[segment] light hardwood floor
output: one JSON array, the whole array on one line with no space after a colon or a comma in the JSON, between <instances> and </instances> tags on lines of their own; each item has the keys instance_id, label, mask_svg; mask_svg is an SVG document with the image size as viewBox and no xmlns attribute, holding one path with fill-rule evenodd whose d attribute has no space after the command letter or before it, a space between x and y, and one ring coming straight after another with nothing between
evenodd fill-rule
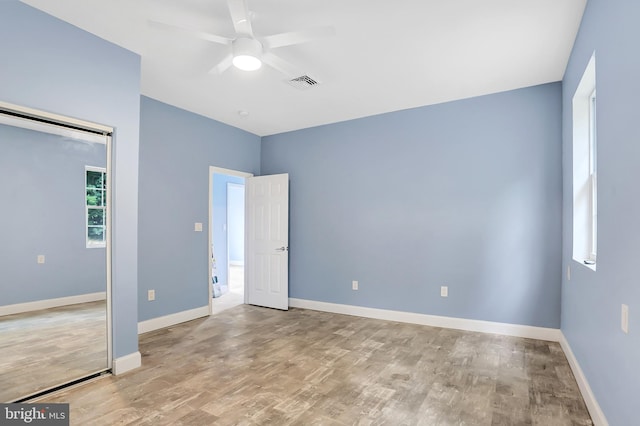
<instances>
[{"instance_id":1,"label":"light hardwood floor","mask_svg":"<svg viewBox=\"0 0 640 426\"><path fill-rule=\"evenodd\" d=\"M97 301L5 316L0 316L0 402L8 402L71 381L107 368L107 337L106 305L105 301Z\"/></svg>"},{"instance_id":2,"label":"light hardwood floor","mask_svg":"<svg viewBox=\"0 0 640 426\"><path fill-rule=\"evenodd\" d=\"M286 312L245 305L240 305L213 316L145 334L140 339L143 367L123 375L106 378L47 397L45 401L71 403L71 425L418 425L588 425L592 424L566 359L557 343L383 321L298 309Z\"/></svg>"}]
</instances>

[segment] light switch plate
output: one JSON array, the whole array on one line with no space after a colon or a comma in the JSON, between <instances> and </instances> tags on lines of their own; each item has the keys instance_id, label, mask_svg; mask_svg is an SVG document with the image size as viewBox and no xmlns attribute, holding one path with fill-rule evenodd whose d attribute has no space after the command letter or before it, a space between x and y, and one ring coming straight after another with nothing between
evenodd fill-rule
<instances>
[{"instance_id":1,"label":"light switch plate","mask_svg":"<svg viewBox=\"0 0 640 426\"><path fill-rule=\"evenodd\" d=\"M45 262L45 255L38 255L37 258L37 263L40 264L44 264Z\"/></svg>"},{"instance_id":2,"label":"light switch plate","mask_svg":"<svg viewBox=\"0 0 640 426\"><path fill-rule=\"evenodd\" d=\"M448 286L441 286L441 297L448 297Z\"/></svg>"},{"instance_id":3,"label":"light switch plate","mask_svg":"<svg viewBox=\"0 0 640 426\"><path fill-rule=\"evenodd\" d=\"M202 232L203 228L203 224L201 223L196 222L194 228L195 231L198 232Z\"/></svg>"}]
</instances>

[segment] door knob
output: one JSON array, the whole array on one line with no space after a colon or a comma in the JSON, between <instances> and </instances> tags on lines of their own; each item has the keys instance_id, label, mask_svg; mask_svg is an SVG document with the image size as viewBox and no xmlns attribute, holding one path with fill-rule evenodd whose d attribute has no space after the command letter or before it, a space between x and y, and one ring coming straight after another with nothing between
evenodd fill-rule
<instances>
[{"instance_id":1,"label":"door knob","mask_svg":"<svg viewBox=\"0 0 640 426\"><path fill-rule=\"evenodd\" d=\"M274 249L277 251L288 251L288 247L283 247L285 246L278 248Z\"/></svg>"}]
</instances>

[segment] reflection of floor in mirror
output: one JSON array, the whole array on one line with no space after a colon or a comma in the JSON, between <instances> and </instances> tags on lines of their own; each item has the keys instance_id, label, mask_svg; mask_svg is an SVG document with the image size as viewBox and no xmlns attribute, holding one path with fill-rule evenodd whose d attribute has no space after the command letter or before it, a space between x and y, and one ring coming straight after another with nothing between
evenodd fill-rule
<instances>
[{"instance_id":1,"label":"reflection of floor in mirror","mask_svg":"<svg viewBox=\"0 0 640 426\"><path fill-rule=\"evenodd\" d=\"M244 266L230 265L229 270L229 291L218 298L213 298L212 303L213 314L218 313L230 308L244 303Z\"/></svg>"},{"instance_id":2,"label":"reflection of floor in mirror","mask_svg":"<svg viewBox=\"0 0 640 426\"><path fill-rule=\"evenodd\" d=\"M99 301L72 305L0 317L0 398L0 402L9 402L19 398L105 369L107 364L106 320L106 301Z\"/></svg>"}]
</instances>

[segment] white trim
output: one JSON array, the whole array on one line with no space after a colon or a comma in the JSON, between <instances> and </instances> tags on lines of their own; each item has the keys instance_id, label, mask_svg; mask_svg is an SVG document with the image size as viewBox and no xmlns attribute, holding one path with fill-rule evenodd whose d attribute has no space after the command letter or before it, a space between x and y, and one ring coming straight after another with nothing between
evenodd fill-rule
<instances>
[{"instance_id":1,"label":"white trim","mask_svg":"<svg viewBox=\"0 0 640 426\"><path fill-rule=\"evenodd\" d=\"M0 316L9 315L40 310L52 308L69 305L105 300L107 296L106 292L97 292L94 293L43 300L0 306Z\"/></svg>"},{"instance_id":2,"label":"white trim","mask_svg":"<svg viewBox=\"0 0 640 426\"><path fill-rule=\"evenodd\" d=\"M104 137L103 135L87 132L80 130L62 127L64 125L56 125L24 118L11 116L4 114L0 110L0 124L36 131L43 133L51 134L81 141L86 141L96 143L105 144Z\"/></svg>"},{"instance_id":3,"label":"white trim","mask_svg":"<svg viewBox=\"0 0 640 426\"><path fill-rule=\"evenodd\" d=\"M139 322L138 325L138 334L141 334L189 321L209 315L209 306L202 306L204 307L197 308L176 313Z\"/></svg>"},{"instance_id":4,"label":"white trim","mask_svg":"<svg viewBox=\"0 0 640 426\"><path fill-rule=\"evenodd\" d=\"M568 361L584 400L590 415L595 426L609 426L608 422L596 399L588 382L575 356L572 351L570 346L563 333L560 334L560 344Z\"/></svg>"},{"instance_id":5,"label":"white trim","mask_svg":"<svg viewBox=\"0 0 640 426\"><path fill-rule=\"evenodd\" d=\"M210 166L209 168L211 174L215 173L217 174L221 174L247 178L248 177L253 177L254 175L252 173L239 171L239 170L228 169L215 166Z\"/></svg>"},{"instance_id":6,"label":"white trim","mask_svg":"<svg viewBox=\"0 0 640 426\"><path fill-rule=\"evenodd\" d=\"M29 116L36 117L60 123L62 125L66 124L82 128L108 133L112 133L114 128L95 123L48 112L0 101L0 109L8 110Z\"/></svg>"},{"instance_id":7,"label":"white trim","mask_svg":"<svg viewBox=\"0 0 640 426\"><path fill-rule=\"evenodd\" d=\"M142 365L141 360L141 353L138 351L113 360L113 366L112 371L115 376L119 375L138 368Z\"/></svg>"},{"instance_id":8,"label":"white trim","mask_svg":"<svg viewBox=\"0 0 640 426\"><path fill-rule=\"evenodd\" d=\"M497 334L557 342L560 342L561 331L557 329L477 320L421 314L417 313L406 312L331 303L300 299L290 298L289 303L290 307L307 309L378 319L461 330Z\"/></svg>"},{"instance_id":9,"label":"white trim","mask_svg":"<svg viewBox=\"0 0 640 426\"><path fill-rule=\"evenodd\" d=\"M107 204L105 221L106 231L105 239L106 255L106 282L107 304L107 356L108 366L113 366L113 340L114 340L112 323L113 319L112 314L112 286L113 258L112 254L113 249L112 242L112 214L113 210L112 189L113 177L112 168L113 162L112 158L113 152L113 140L112 136L106 136L106 149L107 153L106 164L106 177L108 180L106 188L106 198Z\"/></svg>"},{"instance_id":10,"label":"white trim","mask_svg":"<svg viewBox=\"0 0 640 426\"><path fill-rule=\"evenodd\" d=\"M213 297L212 280L212 269L211 265L212 251L213 240L212 242L213 216L213 174L219 174L228 175L245 178L249 178L255 176L251 173L244 172L213 166L209 166L209 178L208 182L209 194L209 201L208 205L209 211L209 225L207 230L208 234L208 279L207 283L208 289L208 299L209 315L213 315L213 306L212 301ZM244 298L244 303L247 303L246 279L245 281ZM246 249L246 232L245 234L245 251Z\"/></svg>"}]
</instances>

